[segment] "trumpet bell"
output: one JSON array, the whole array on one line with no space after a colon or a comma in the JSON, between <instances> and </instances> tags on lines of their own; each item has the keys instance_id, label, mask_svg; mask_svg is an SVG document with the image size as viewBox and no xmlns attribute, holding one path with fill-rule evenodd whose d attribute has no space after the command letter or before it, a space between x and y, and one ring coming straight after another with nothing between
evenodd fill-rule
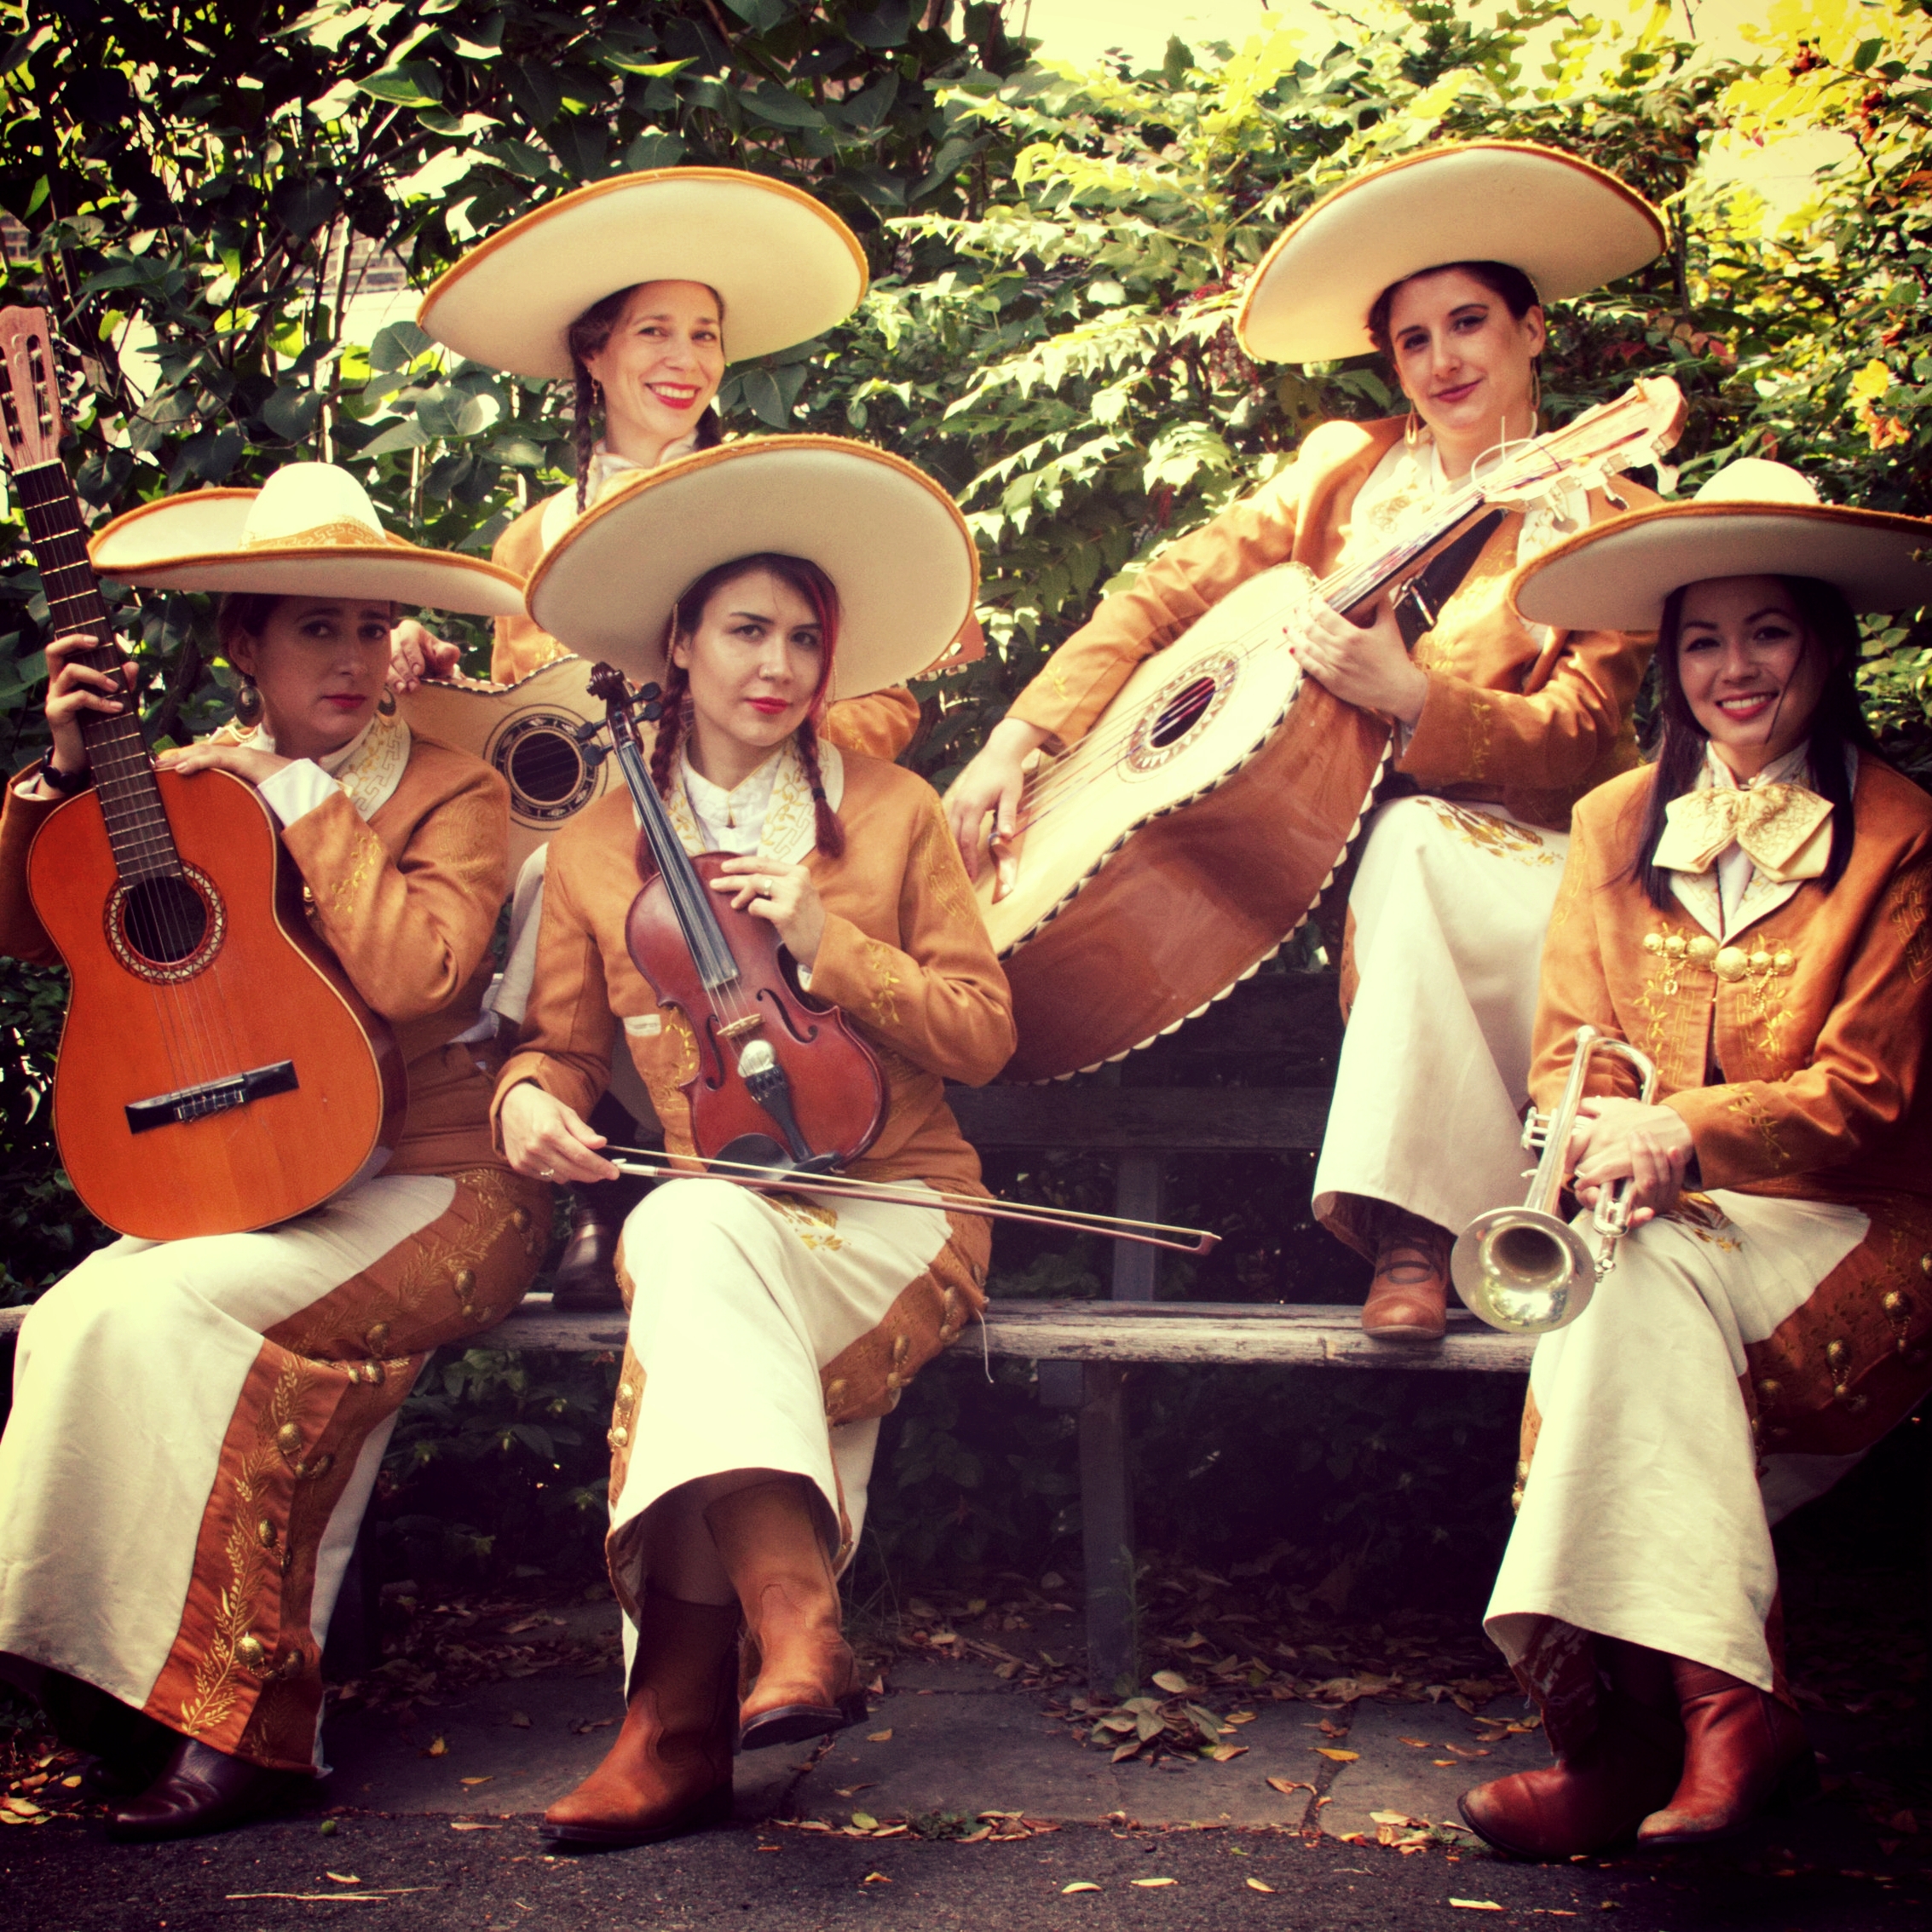
<instances>
[{"instance_id":1,"label":"trumpet bell","mask_svg":"<svg viewBox=\"0 0 1932 1932\"><path fill-rule=\"evenodd\" d=\"M1506 1207L1488 1211L1472 1222L1453 1245L1450 1264L1452 1278L1462 1302L1487 1324L1509 1334L1542 1334L1563 1327L1580 1316L1594 1292L1597 1272L1587 1242L1563 1220L1533 1208Z\"/></svg>"}]
</instances>

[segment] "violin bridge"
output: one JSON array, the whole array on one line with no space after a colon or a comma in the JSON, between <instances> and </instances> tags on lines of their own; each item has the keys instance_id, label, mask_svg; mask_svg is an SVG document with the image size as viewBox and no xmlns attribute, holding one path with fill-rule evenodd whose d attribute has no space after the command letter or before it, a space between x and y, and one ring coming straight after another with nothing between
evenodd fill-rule
<instances>
[{"instance_id":1,"label":"violin bridge","mask_svg":"<svg viewBox=\"0 0 1932 1932\"><path fill-rule=\"evenodd\" d=\"M719 1035L725 1040L735 1040L760 1027L764 1019L761 1014L753 1013L727 1023L719 1028Z\"/></svg>"}]
</instances>

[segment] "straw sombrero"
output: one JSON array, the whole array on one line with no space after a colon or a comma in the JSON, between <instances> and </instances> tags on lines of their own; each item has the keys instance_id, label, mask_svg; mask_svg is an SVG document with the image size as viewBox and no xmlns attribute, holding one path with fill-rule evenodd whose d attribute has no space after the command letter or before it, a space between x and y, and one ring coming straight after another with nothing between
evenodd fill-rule
<instances>
[{"instance_id":1,"label":"straw sombrero","mask_svg":"<svg viewBox=\"0 0 1932 1932\"><path fill-rule=\"evenodd\" d=\"M90 539L88 556L96 574L143 587L190 591L357 597L489 615L520 614L522 583L516 574L483 560L417 546L385 533L368 494L353 476L332 464L303 461L283 465L260 490L208 488L159 499L115 518Z\"/></svg>"},{"instance_id":2,"label":"straw sombrero","mask_svg":"<svg viewBox=\"0 0 1932 1932\"><path fill-rule=\"evenodd\" d=\"M1918 557L1932 551L1932 522L1889 513L1827 505L1802 474L1782 464L1751 458L1735 461L1712 476L1691 500L1636 510L1585 529L1525 564L1511 585L1511 602L1522 619L1573 629L1655 631L1670 592L1687 584L1718 578L1765 575L1818 579L1837 586L1855 611L1897 611L1932 603L1932 562Z\"/></svg>"},{"instance_id":3,"label":"straw sombrero","mask_svg":"<svg viewBox=\"0 0 1932 1932\"><path fill-rule=\"evenodd\" d=\"M474 361L532 378L567 378L573 373L566 336L572 322L597 301L647 280L688 280L708 285L724 301L725 348L730 360L761 356L810 339L846 318L867 292L868 272L863 250L842 221L810 195L776 181L735 170L689 166L621 176L579 189L519 219L471 251L431 287L418 314L424 331Z\"/></svg>"},{"instance_id":4,"label":"straw sombrero","mask_svg":"<svg viewBox=\"0 0 1932 1932\"><path fill-rule=\"evenodd\" d=\"M1603 170L1567 154L1526 142L1472 141L1425 151L1366 171L1318 201L1277 239L1249 281L1236 323L1241 346L1256 360L1300 363L1343 359L1372 350L1367 313L1384 289L1410 276L1453 262L1497 261L1524 271L1545 302L1572 297L1635 271L1664 251L1667 238L1662 216L1644 199Z\"/></svg>"},{"instance_id":5,"label":"straw sombrero","mask_svg":"<svg viewBox=\"0 0 1932 1932\"><path fill-rule=\"evenodd\" d=\"M610 662L637 683L662 678L668 628L678 597L710 568L750 554L771 551L809 559L825 571L839 591L840 621L831 697L851 698L917 676L948 652L972 611L978 586L978 553L960 512L947 493L908 462L861 443L823 435L799 435L740 441L684 458L619 485L579 519L535 567L526 591L531 619L580 656Z\"/></svg>"}]
</instances>

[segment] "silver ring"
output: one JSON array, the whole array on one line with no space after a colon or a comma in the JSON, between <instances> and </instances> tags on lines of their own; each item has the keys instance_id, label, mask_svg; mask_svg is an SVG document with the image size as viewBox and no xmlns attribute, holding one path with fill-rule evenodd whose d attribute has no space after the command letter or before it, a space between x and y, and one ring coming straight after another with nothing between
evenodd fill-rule
<instances>
[{"instance_id":1,"label":"silver ring","mask_svg":"<svg viewBox=\"0 0 1932 1932\"><path fill-rule=\"evenodd\" d=\"M547 1168L539 1171L539 1178L548 1179L554 1178L557 1171L553 1168Z\"/></svg>"},{"instance_id":2,"label":"silver ring","mask_svg":"<svg viewBox=\"0 0 1932 1932\"><path fill-rule=\"evenodd\" d=\"M768 898L771 897L773 882L768 878L762 878L758 882L757 893L758 897Z\"/></svg>"}]
</instances>

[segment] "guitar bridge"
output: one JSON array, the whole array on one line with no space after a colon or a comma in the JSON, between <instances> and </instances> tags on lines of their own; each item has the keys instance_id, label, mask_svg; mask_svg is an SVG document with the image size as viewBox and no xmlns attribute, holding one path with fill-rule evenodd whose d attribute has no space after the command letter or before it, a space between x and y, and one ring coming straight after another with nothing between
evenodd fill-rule
<instances>
[{"instance_id":1,"label":"guitar bridge","mask_svg":"<svg viewBox=\"0 0 1932 1932\"><path fill-rule=\"evenodd\" d=\"M124 1110L130 1133L138 1134L170 1124L182 1124L222 1112L236 1110L258 1099L298 1089L299 1082L292 1061L285 1060L230 1076L202 1083L126 1104Z\"/></svg>"},{"instance_id":2,"label":"guitar bridge","mask_svg":"<svg viewBox=\"0 0 1932 1932\"><path fill-rule=\"evenodd\" d=\"M763 1016L756 1012L727 1023L718 1029L719 1035L725 1040L735 1040L757 1029L762 1024Z\"/></svg>"}]
</instances>

